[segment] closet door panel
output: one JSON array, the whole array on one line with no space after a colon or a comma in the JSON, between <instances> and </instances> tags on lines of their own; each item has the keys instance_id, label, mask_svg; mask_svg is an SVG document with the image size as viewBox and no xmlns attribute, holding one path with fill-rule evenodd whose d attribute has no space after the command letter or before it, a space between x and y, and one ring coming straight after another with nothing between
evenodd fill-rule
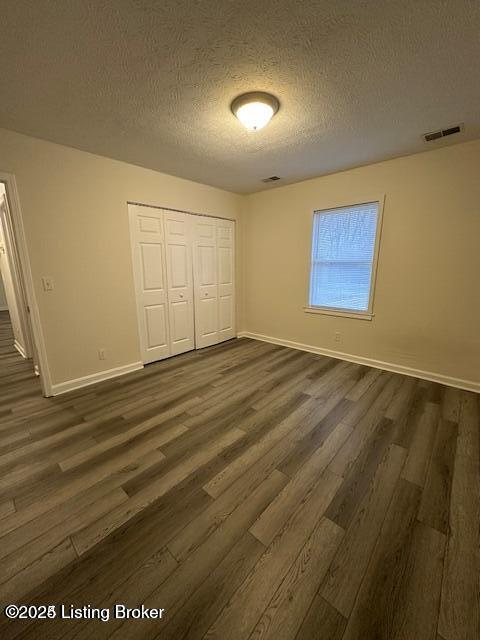
<instances>
[{"instance_id":1,"label":"closet door panel","mask_svg":"<svg viewBox=\"0 0 480 640\"><path fill-rule=\"evenodd\" d=\"M223 220L217 219L217 252L218 274L218 319L219 341L226 340L235 337L235 294L234 273L235 267L234 248L235 244L234 233L234 222L227 220Z\"/></svg>"},{"instance_id":2,"label":"closet door panel","mask_svg":"<svg viewBox=\"0 0 480 640\"><path fill-rule=\"evenodd\" d=\"M152 208L135 205L128 205L129 212L136 297L142 360L145 364L170 356L166 269L165 250L165 240L163 226L163 215L161 211Z\"/></svg>"},{"instance_id":3,"label":"closet door panel","mask_svg":"<svg viewBox=\"0 0 480 640\"><path fill-rule=\"evenodd\" d=\"M230 333L234 331L234 324L232 314L232 309L231 296L219 296L219 334L222 338L220 339L229 339L230 337L234 337L234 335L229 335L226 337L224 337L226 332Z\"/></svg>"},{"instance_id":4,"label":"closet door panel","mask_svg":"<svg viewBox=\"0 0 480 640\"><path fill-rule=\"evenodd\" d=\"M162 305L150 305L145 307L146 341L146 348L150 351L159 347L162 348L168 346L168 332L165 305L161 304Z\"/></svg>"},{"instance_id":5,"label":"closet door panel","mask_svg":"<svg viewBox=\"0 0 480 640\"><path fill-rule=\"evenodd\" d=\"M218 343L218 296L217 273L216 226L215 218L195 217L194 222L194 275L195 297L195 324L196 346L200 348Z\"/></svg>"},{"instance_id":6,"label":"closet door panel","mask_svg":"<svg viewBox=\"0 0 480 640\"><path fill-rule=\"evenodd\" d=\"M189 320L188 307L188 303L183 301L177 301L170 304L170 322L172 341L172 346L181 344L182 343L191 343L191 328ZM187 350L185 348L182 352ZM189 348L193 348L193 345Z\"/></svg>"},{"instance_id":7,"label":"closet door panel","mask_svg":"<svg viewBox=\"0 0 480 640\"><path fill-rule=\"evenodd\" d=\"M191 216L178 212L165 211L164 219L167 253L168 307L169 315L171 351L173 355L194 349L194 318L193 295L192 250Z\"/></svg>"},{"instance_id":8,"label":"closet door panel","mask_svg":"<svg viewBox=\"0 0 480 640\"><path fill-rule=\"evenodd\" d=\"M214 298L204 298L199 301L200 309L199 327L198 327L201 337L211 344L217 343L217 300ZM209 342L210 340L214 340L215 342Z\"/></svg>"},{"instance_id":9,"label":"closet door panel","mask_svg":"<svg viewBox=\"0 0 480 640\"><path fill-rule=\"evenodd\" d=\"M155 297L159 291L164 292L165 288L165 283L163 245L159 243L145 242L140 241L140 246L141 268L143 291L145 295L153 294Z\"/></svg>"}]
</instances>

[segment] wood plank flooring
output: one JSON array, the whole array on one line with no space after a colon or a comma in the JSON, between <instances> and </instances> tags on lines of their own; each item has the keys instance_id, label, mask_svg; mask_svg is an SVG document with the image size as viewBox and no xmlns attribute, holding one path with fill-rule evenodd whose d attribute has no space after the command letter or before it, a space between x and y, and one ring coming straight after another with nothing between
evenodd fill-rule
<instances>
[{"instance_id":1,"label":"wood plank flooring","mask_svg":"<svg viewBox=\"0 0 480 640\"><path fill-rule=\"evenodd\" d=\"M144 370L55 398L44 399L30 365L14 349L8 313L1 313L0 320L0 631L1 639L69 638L257 640L477 640L480 636L480 492L479 395L328 358L245 339L236 340L150 365ZM114 603L166 609L162 620L6 620L2 606L11 603L112 607Z\"/></svg>"}]
</instances>

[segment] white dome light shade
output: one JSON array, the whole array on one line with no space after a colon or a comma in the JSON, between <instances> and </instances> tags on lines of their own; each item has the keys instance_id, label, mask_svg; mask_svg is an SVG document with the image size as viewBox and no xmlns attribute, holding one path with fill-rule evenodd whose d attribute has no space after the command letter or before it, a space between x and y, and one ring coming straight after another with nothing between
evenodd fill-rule
<instances>
[{"instance_id":1,"label":"white dome light shade","mask_svg":"<svg viewBox=\"0 0 480 640\"><path fill-rule=\"evenodd\" d=\"M248 129L253 130L258 130L266 126L271 119L279 109L279 102L273 95L261 92L252 92L236 97L231 106L232 111L243 125Z\"/></svg>"},{"instance_id":2,"label":"white dome light shade","mask_svg":"<svg viewBox=\"0 0 480 640\"><path fill-rule=\"evenodd\" d=\"M270 120L273 116L274 112L271 106L260 102L252 102L242 106L237 109L236 114L237 117L240 121L247 129L256 130L263 128Z\"/></svg>"}]
</instances>

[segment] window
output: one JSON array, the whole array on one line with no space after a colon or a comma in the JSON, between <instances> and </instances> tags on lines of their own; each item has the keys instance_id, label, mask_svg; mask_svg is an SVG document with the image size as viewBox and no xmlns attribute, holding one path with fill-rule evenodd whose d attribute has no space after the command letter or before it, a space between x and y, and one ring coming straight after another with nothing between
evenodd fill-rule
<instances>
[{"instance_id":1,"label":"window","mask_svg":"<svg viewBox=\"0 0 480 640\"><path fill-rule=\"evenodd\" d=\"M376 239L380 210L379 201L314 212L309 300L310 310L327 310L371 316L372 310L372 292L378 243Z\"/></svg>"}]
</instances>

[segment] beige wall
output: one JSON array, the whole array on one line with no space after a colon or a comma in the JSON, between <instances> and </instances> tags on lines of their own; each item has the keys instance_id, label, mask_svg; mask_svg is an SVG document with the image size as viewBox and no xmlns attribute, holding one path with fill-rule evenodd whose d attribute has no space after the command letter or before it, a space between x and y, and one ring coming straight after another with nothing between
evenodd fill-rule
<instances>
[{"instance_id":1,"label":"beige wall","mask_svg":"<svg viewBox=\"0 0 480 640\"><path fill-rule=\"evenodd\" d=\"M221 190L0 129L0 171L15 174L23 214L26 236L50 370L54 384L135 362L140 359L130 248L127 200L217 215L238 219L241 197ZM42 290L41 275L52 276L56 290L47 293ZM98 348L107 348L107 361L98 361ZM243 299L239 268L239 300Z\"/></svg>"},{"instance_id":2,"label":"beige wall","mask_svg":"<svg viewBox=\"0 0 480 640\"><path fill-rule=\"evenodd\" d=\"M238 328L257 334L283 339L452 377L480 382L480 297L478 288L480 221L480 140L377 164L247 196L238 195L0 129L0 170L16 176L48 359L54 385L140 360L129 239L127 200L230 217L237 220ZM386 195L375 304L373 321L304 314L307 293L312 210L373 199ZM55 290L46 294L41 288L41 275L54 277ZM99 362L97 351L106 347L109 359ZM335 331L341 332L341 342L334 342Z\"/></svg>"},{"instance_id":3,"label":"beige wall","mask_svg":"<svg viewBox=\"0 0 480 640\"><path fill-rule=\"evenodd\" d=\"M297 342L480 383L480 140L408 157L401 158L247 196L244 205L246 213L244 250L245 284L244 326L249 332ZM307 297L312 214L313 210L375 199L385 193L384 218L373 320L369 321L303 313ZM335 331L341 331L341 343L333 341Z\"/></svg>"}]
</instances>

